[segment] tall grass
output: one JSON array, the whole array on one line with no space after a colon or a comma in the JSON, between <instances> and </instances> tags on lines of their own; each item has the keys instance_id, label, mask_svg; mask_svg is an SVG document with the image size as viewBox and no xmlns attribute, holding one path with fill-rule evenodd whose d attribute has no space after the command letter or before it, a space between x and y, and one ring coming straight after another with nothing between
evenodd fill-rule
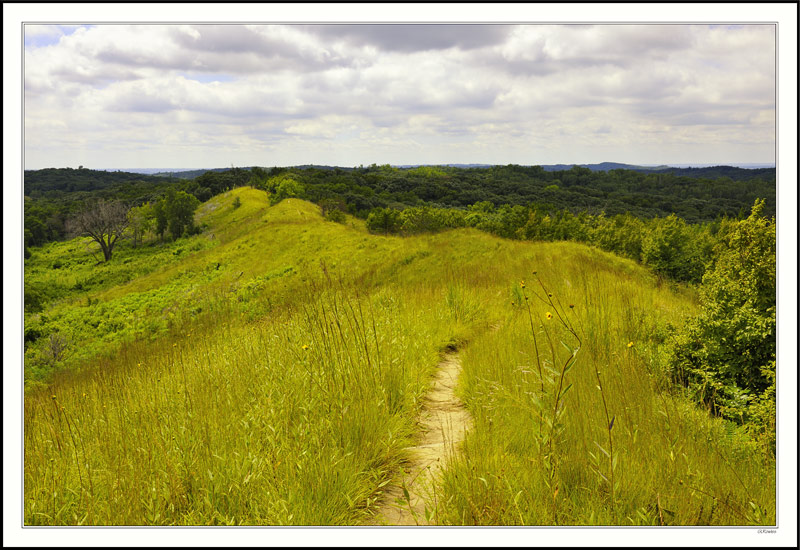
<instances>
[{"instance_id":1,"label":"tall grass","mask_svg":"<svg viewBox=\"0 0 800 550\"><path fill-rule=\"evenodd\" d=\"M410 445L416 408L429 383L441 341L445 340L447 307L423 308L410 296L383 291L371 297L358 296L332 284L310 287L291 312L253 324L238 324L223 314L175 340L130 347L111 363L78 377L66 377L48 389L25 397L25 517L28 524L270 524L329 525L358 523L368 514L403 458L402 449Z\"/></svg>"},{"instance_id":2,"label":"tall grass","mask_svg":"<svg viewBox=\"0 0 800 550\"><path fill-rule=\"evenodd\" d=\"M762 458L742 433L689 403L679 392L665 391L658 360L661 354L657 327L681 322L682 297L666 288L656 291L636 277L592 268L591 263L564 265L548 277L547 299L526 301L532 312L513 300L502 329L479 336L463 353L463 396L475 419L475 429L468 435L462 454L450 464L442 479L443 503L436 515L442 523L496 525L515 524L538 525L722 525L769 524L775 521L774 464ZM558 340L567 341L573 330L581 335L580 357L570 370L558 368ZM568 395L558 391L567 372L571 389ZM540 432L547 400L553 409L545 418L545 437ZM564 423L561 431L551 428L552 421ZM562 362L573 355L561 348Z\"/></svg>"},{"instance_id":3,"label":"tall grass","mask_svg":"<svg viewBox=\"0 0 800 550\"><path fill-rule=\"evenodd\" d=\"M88 352L82 368L55 376L43 387L31 387L25 398L25 523L31 525L348 525L368 522L389 483L396 479L418 432L414 420L443 350L459 346L464 369L460 392L476 422L462 449L444 472L433 508L438 522L456 524L767 524L774 521L774 465L761 460L744 434L698 409L664 382L661 346L668 331L697 307L691 289L657 286L655 278L635 263L574 243L527 243L504 241L471 229L405 238L367 235L362 228L323 221L313 205L293 199L270 207L262 192L239 188L207 205L201 215L218 245L199 249L181 260L117 286L91 291L92 304L112 310L126 306L127 323L164 321L160 328L135 338L110 340L100 354L91 346L101 336L75 324L72 339L84 338ZM80 295L75 304L60 304L45 313L68 324L81 315ZM239 196L241 208L229 206Z\"/></svg>"}]
</instances>

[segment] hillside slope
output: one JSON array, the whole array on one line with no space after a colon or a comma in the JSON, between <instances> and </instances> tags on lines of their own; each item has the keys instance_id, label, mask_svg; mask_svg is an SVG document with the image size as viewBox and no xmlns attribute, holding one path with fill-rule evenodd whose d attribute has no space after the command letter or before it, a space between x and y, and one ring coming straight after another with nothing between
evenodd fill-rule
<instances>
[{"instance_id":1,"label":"hillside slope","mask_svg":"<svg viewBox=\"0 0 800 550\"><path fill-rule=\"evenodd\" d=\"M47 355L48 334L59 333L69 345L59 361L68 371L48 379L49 369L31 370L25 404L25 524L171 524L344 525L369 523L402 468L408 447L420 438L417 416L441 358L449 349L461 349L464 370L458 391L476 423L462 450L444 470L438 499L427 504L430 521L445 524L769 524L775 520L774 465L765 464L742 434L694 407L668 386L663 375L663 344L669 329L697 309L692 290L664 285L636 263L575 243L531 243L503 240L471 229L405 238L370 235L356 219L343 224L324 221L315 205L292 198L270 207L265 192L239 187L202 205L197 220L207 228L197 237L146 249L119 249L113 265L92 267L82 261L77 241L50 244L31 259L31 277L46 282L47 262L68 246L74 256L58 270L92 279L25 319L42 333L26 355L26 363ZM563 364L576 357L565 376Z\"/></svg>"}]
</instances>

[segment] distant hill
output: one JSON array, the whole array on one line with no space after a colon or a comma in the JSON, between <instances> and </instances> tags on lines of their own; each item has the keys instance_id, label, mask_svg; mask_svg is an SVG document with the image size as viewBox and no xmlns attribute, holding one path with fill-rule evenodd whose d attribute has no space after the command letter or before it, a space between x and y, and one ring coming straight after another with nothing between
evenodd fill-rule
<instances>
[{"instance_id":1,"label":"distant hill","mask_svg":"<svg viewBox=\"0 0 800 550\"><path fill-rule=\"evenodd\" d=\"M616 169L624 169L641 171L648 170L652 170L653 168L644 166L632 165L623 163L609 162L602 162L604 163L592 164L561 164L541 165L542 168L547 171L562 171L571 169L573 166L577 166L589 169L593 171L606 171ZM666 165L657 168L666 168Z\"/></svg>"},{"instance_id":2,"label":"distant hill","mask_svg":"<svg viewBox=\"0 0 800 550\"><path fill-rule=\"evenodd\" d=\"M612 170L630 170L642 173L659 174L670 174L698 178L716 178L727 177L735 181L745 181L758 178L768 181L775 181L776 167L763 164L742 164L738 166L720 165L663 165L651 166L612 162L603 162L590 164L558 164L526 165L522 166L539 166L547 172L557 172L569 170L575 166L588 169L594 172L606 172ZM154 169L146 168L123 171L105 170L106 172L116 174L142 174L159 178L194 179L208 172L226 172L232 168L190 169ZM423 166L436 166L467 169L479 169L502 165L475 163L468 164L458 163L446 164L406 164L393 166L400 169L411 169ZM350 172L357 168L351 167L309 164L287 167L301 169L314 169L330 171L336 170ZM253 167L238 167L246 170Z\"/></svg>"},{"instance_id":3,"label":"distant hill","mask_svg":"<svg viewBox=\"0 0 800 550\"><path fill-rule=\"evenodd\" d=\"M76 169L68 168L49 168L38 170L24 170L24 195L30 195L35 192L48 193L55 191L70 192L87 191L95 191L115 186L121 184L146 183L156 183L160 184L164 183L164 178L146 174L120 171L112 171L94 170L83 168Z\"/></svg>"},{"instance_id":4,"label":"distant hill","mask_svg":"<svg viewBox=\"0 0 800 550\"><path fill-rule=\"evenodd\" d=\"M776 168L744 168L728 166L712 166L708 167L697 167L679 168L669 167L646 170L636 170L657 174L671 174L677 176L684 176L696 178L702 178L715 179L727 177L735 181L747 181L753 179L761 179L765 181L772 182L776 182Z\"/></svg>"},{"instance_id":5,"label":"distant hill","mask_svg":"<svg viewBox=\"0 0 800 550\"><path fill-rule=\"evenodd\" d=\"M746 168L730 166L675 167L666 165L656 166L644 166L610 162L605 162L596 164L566 164L540 165L545 171L552 172L569 170L575 166L589 169L594 172L616 170L620 169L652 174L671 174L677 176L714 179L727 177L735 181L745 181L758 178L768 181L775 181L776 168L772 167Z\"/></svg>"},{"instance_id":6,"label":"distant hill","mask_svg":"<svg viewBox=\"0 0 800 550\"><path fill-rule=\"evenodd\" d=\"M181 179L193 179L206 173L207 172L223 172L231 170L231 168L215 168L213 169L200 169L186 170L166 171L156 172L151 175L158 177L173 177Z\"/></svg>"}]
</instances>

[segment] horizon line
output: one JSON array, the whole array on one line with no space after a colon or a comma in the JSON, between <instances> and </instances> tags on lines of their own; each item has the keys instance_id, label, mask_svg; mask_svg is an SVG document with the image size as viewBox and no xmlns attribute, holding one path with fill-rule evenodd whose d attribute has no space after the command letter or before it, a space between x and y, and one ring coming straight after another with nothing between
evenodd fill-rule
<instances>
[{"instance_id":1,"label":"horizon line","mask_svg":"<svg viewBox=\"0 0 800 550\"><path fill-rule=\"evenodd\" d=\"M354 168L376 166L407 167L442 166L449 167L470 166L481 167L504 166L522 166L526 167L541 166L595 166L605 164L617 164L635 167L662 167L677 168L700 167L741 167L776 168L776 162L692 163L683 162L645 163L631 163L611 161L585 163L567 162L535 163L528 164L512 163L451 162L447 163L376 163L353 165L316 163L303 163L287 165L273 165L247 164L227 166L205 167L154 167L150 166L132 167L111 167L93 168L85 165L56 167L51 166L36 168L24 168L24 171L32 171L50 169L85 169L97 171L127 171L144 170L169 172L205 170L226 170L234 168L244 168L257 167L268 168L273 167L286 168L308 166L323 166L337 168Z\"/></svg>"}]
</instances>

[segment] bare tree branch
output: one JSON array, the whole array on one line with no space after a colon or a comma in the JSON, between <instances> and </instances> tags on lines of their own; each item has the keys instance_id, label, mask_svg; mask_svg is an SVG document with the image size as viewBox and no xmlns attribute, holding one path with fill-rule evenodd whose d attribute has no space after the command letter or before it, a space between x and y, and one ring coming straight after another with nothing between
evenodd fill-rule
<instances>
[{"instance_id":1,"label":"bare tree branch","mask_svg":"<svg viewBox=\"0 0 800 550\"><path fill-rule=\"evenodd\" d=\"M100 245L106 262L111 259L114 246L119 238L128 226L129 222L127 214L129 209L126 205L118 201L113 202L101 200L89 203L71 219L67 223L67 229L73 236L89 236Z\"/></svg>"}]
</instances>

